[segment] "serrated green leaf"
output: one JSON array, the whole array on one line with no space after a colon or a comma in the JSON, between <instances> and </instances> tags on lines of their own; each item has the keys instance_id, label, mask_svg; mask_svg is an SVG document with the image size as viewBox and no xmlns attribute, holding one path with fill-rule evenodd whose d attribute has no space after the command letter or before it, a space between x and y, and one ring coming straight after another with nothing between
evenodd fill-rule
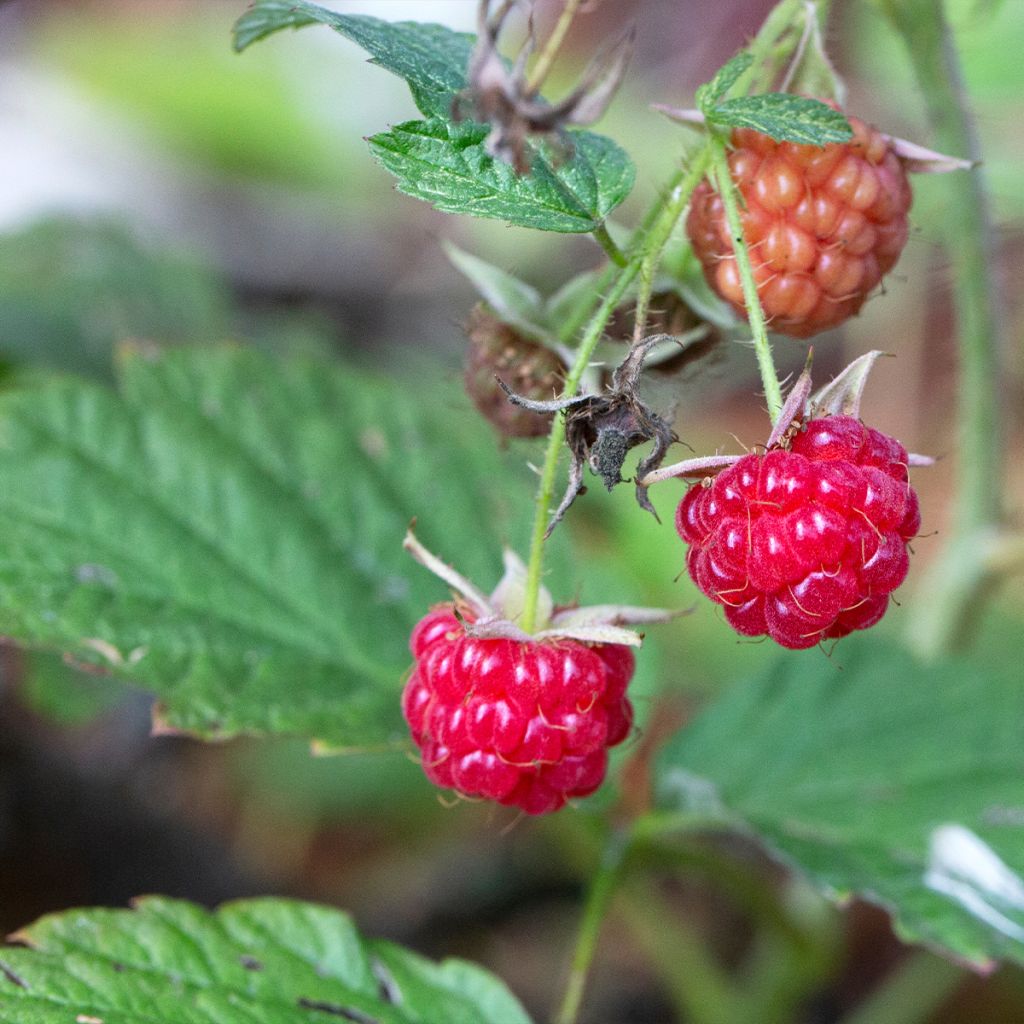
<instances>
[{"instance_id":1,"label":"serrated green leaf","mask_svg":"<svg viewBox=\"0 0 1024 1024\"><path fill-rule=\"evenodd\" d=\"M18 693L19 700L34 712L62 726L80 726L98 719L124 701L127 695L124 687L108 677L89 674L76 670L56 655L42 652L28 652L23 659L22 678Z\"/></svg>"},{"instance_id":2,"label":"serrated green leaf","mask_svg":"<svg viewBox=\"0 0 1024 1024\"><path fill-rule=\"evenodd\" d=\"M530 1024L524 1009L499 979L475 965L453 958L438 964L392 943L362 939L348 915L325 907L290 900L258 899L227 904L214 913L183 901L150 897L137 901L134 910L86 909L47 916L17 934L29 948L0 949L0 1006L5 1024L49 1024L98 1019L107 1024L237 1024L241 1020L271 1024L310 1024L314 1020L342 1020L366 1024Z\"/></svg>"},{"instance_id":3,"label":"serrated green leaf","mask_svg":"<svg viewBox=\"0 0 1024 1024\"><path fill-rule=\"evenodd\" d=\"M488 155L483 145L489 129L469 121L455 124L439 118L428 121L406 122L369 139L371 150L381 163L398 178L398 190L428 202L440 210L502 220L515 225L563 233L583 233L592 231L629 195L636 173L627 154L611 140L590 132L571 132L575 150L571 159L562 163L546 152L535 157L530 175L518 176L510 165Z\"/></svg>"},{"instance_id":4,"label":"serrated green leaf","mask_svg":"<svg viewBox=\"0 0 1024 1024\"><path fill-rule=\"evenodd\" d=\"M551 341L551 334L545 323L544 301L537 290L508 272L487 262L464 250L449 241L442 241L444 250L455 267L462 272L500 319L529 337L545 342Z\"/></svg>"},{"instance_id":5,"label":"serrated green leaf","mask_svg":"<svg viewBox=\"0 0 1024 1024\"><path fill-rule=\"evenodd\" d=\"M896 645L876 637L858 636L843 640L829 663L818 655L785 657L757 681L734 687L670 745L658 766L659 801L663 807L707 813L758 833L775 854L801 868L830 895L858 894L891 910L899 934L979 965L1003 955L1024 961L1024 804L1020 795L1024 768L1024 721L1020 714L1020 674L1016 658L991 651L926 667Z\"/></svg>"},{"instance_id":6,"label":"serrated green leaf","mask_svg":"<svg viewBox=\"0 0 1024 1024\"><path fill-rule=\"evenodd\" d=\"M819 146L847 141L852 137L852 130L844 115L820 101L786 93L766 93L728 100L705 111L708 120L722 126L750 128L768 135L777 140Z\"/></svg>"},{"instance_id":7,"label":"serrated green leaf","mask_svg":"<svg viewBox=\"0 0 1024 1024\"><path fill-rule=\"evenodd\" d=\"M610 140L586 131L572 133L576 151L571 160L563 161L559 153L538 153L528 176L517 176L507 164L488 155L482 145L489 129L469 122L455 123L451 117L454 98L467 87L467 72L475 37L439 26L409 22L391 23L366 16L342 15L301 0L262 0L235 25L235 46L238 51L280 29L318 23L326 24L368 50L374 62L406 79L420 110L429 120L404 123L370 138L371 151L399 179L398 190L429 202L444 211L505 220L512 224L560 232L591 232L630 192L636 175L628 156Z\"/></svg>"},{"instance_id":8,"label":"serrated green leaf","mask_svg":"<svg viewBox=\"0 0 1024 1024\"><path fill-rule=\"evenodd\" d=\"M207 735L271 731L319 738L335 745L364 746L403 734L397 700L409 659L406 644L411 625L445 590L402 551L401 540L411 517L419 515L422 539L486 587L497 578L501 543L510 533L501 504L515 494L494 486L494 453L472 445L473 427L442 406L433 387L423 399L346 367L314 361L278 360L236 348L131 352L121 361L119 393L71 380L0 394L0 531L0 632L28 645L58 649L136 682L163 698L167 724Z\"/></svg>"},{"instance_id":9,"label":"serrated green leaf","mask_svg":"<svg viewBox=\"0 0 1024 1024\"><path fill-rule=\"evenodd\" d=\"M437 24L410 22L388 22L366 15L347 15L327 10L305 0L262 0L238 20L234 29L234 47L239 53L253 43L285 28L298 28L317 23L326 25L353 41L371 54L372 62L404 78L409 85L419 110L426 116L448 116L455 95L467 86L466 75L475 37Z\"/></svg>"},{"instance_id":10,"label":"serrated green leaf","mask_svg":"<svg viewBox=\"0 0 1024 1024\"><path fill-rule=\"evenodd\" d=\"M753 56L748 52L742 51L722 66L710 81L700 86L696 91L695 98L699 109L707 116L710 110L718 104L743 74L753 64Z\"/></svg>"}]
</instances>

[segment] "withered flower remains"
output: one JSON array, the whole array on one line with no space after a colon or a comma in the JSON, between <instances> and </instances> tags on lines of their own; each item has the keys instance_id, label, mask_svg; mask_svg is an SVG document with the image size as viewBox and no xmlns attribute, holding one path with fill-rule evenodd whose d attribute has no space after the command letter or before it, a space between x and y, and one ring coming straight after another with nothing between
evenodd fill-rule
<instances>
[{"instance_id":1,"label":"withered flower remains","mask_svg":"<svg viewBox=\"0 0 1024 1024\"><path fill-rule=\"evenodd\" d=\"M529 5L527 37L511 65L502 57L497 48L498 38L509 15L521 0L501 0L492 14L492 0L481 0L478 17L478 40L468 68L469 88L454 101L452 113L456 120L469 116L491 127L484 146L489 154L512 165L518 175L530 172L532 154L529 145L531 138L538 137L558 148L564 157L572 156L572 142L567 127L590 125L602 116L621 82L633 50L634 34L632 30L590 64L576 88L558 103L550 104L539 94L544 81L535 81L528 75L528 64L536 45L532 0Z\"/></svg>"},{"instance_id":2,"label":"withered flower remains","mask_svg":"<svg viewBox=\"0 0 1024 1024\"><path fill-rule=\"evenodd\" d=\"M611 385L603 394L592 394L541 402L528 399L514 393L503 382L499 382L513 404L540 414L564 412L566 441L572 457L567 490L547 529L546 536L550 534L579 494L585 492L583 481L584 466L588 464L594 474L601 477L609 491L619 483L624 482L621 472L626 456L631 449L649 441L654 441L654 448L639 464L636 476L636 498L639 505L658 517L648 497L644 479L661 464L669 448L677 439L670 424L641 401L637 389L645 356L654 346L672 338L665 335L652 335L634 344L626 358L614 372Z\"/></svg>"}]
</instances>

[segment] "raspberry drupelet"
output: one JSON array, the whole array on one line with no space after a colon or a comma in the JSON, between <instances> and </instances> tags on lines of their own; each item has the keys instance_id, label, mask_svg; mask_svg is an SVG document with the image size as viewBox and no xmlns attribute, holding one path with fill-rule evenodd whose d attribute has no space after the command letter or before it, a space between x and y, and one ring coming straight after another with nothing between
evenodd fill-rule
<instances>
[{"instance_id":1,"label":"raspberry drupelet","mask_svg":"<svg viewBox=\"0 0 1024 1024\"><path fill-rule=\"evenodd\" d=\"M907 545L920 529L919 502L909 482L907 452L899 442L845 414L812 419L788 446L745 456L717 475L710 486L693 486L678 505L676 529L690 546L687 556L688 573L704 594L724 607L726 619L739 634L752 637L766 634L782 646L798 650L872 626L885 615L890 595L905 579L909 564Z\"/></svg>"},{"instance_id":2,"label":"raspberry drupelet","mask_svg":"<svg viewBox=\"0 0 1024 1024\"><path fill-rule=\"evenodd\" d=\"M570 639L527 640L469 637L450 604L432 610L414 629L409 643L416 663L403 695L403 712L422 757L423 770L433 783L462 794L520 808L530 815L558 811L570 798L587 796L600 786L607 770L607 749L622 742L629 733L634 712L625 692L636 666L632 650L620 644L589 645Z\"/></svg>"},{"instance_id":3,"label":"raspberry drupelet","mask_svg":"<svg viewBox=\"0 0 1024 1024\"><path fill-rule=\"evenodd\" d=\"M818 146L777 141L752 129L738 128L733 131L729 167L743 199L741 219L762 307L772 330L801 339L835 326L855 315L873 290L896 263L906 243L912 194L904 165L888 137L854 116L848 118L854 134L849 142ZM687 221L688 234L711 287L740 314L746 313L742 286L722 200L706 179L695 191Z\"/></svg>"}]
</instances>

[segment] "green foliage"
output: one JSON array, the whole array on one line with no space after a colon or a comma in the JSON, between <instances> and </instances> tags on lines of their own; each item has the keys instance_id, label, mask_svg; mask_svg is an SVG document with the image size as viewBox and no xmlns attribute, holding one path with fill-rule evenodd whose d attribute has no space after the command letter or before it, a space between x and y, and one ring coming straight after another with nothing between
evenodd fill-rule
<instances>
[{"instance_id":1,"label":"green foliage","mask_svg":"<svg viewBox=\"0 0 1024 1024\"><path fill-rule=\"evenodd\" d=\"M777 140L817 146L847 141L852 137L852 129L843 115L820 101L785 93L767 93L732 99L716 105L705 113L708 121L721 126L750 128L768 135Z\"/></svg>"},{"instance_id":2,"label":"green foliage","mask_svg":"<svg viewBox=\"0 0 1024 1024\"><path fill-rule=\"evenodd\" d=\"M407 122L370 138L371 151L398 180L399 190L447 212L501 219L515 225L556 232L583 233L594 230L631 191L635 177L634 167L624 152L608 138L588 132L570 133L575 149L571 159L563 163L559 154L537 152L529 175L518 176L511 166L486 154L484 143L489 129L476 123L436 120Z\"/></svg>"},{"instance_id":3,"label":"green foliage","mask_svg":"<svg viewBox=\"0 0 1024 1024\"><path fill-rule=\"evenodd\" d=\"M720 68L709 82L699 87L696 91L695 98L699 108L707 116L721 101L738 80L753 64L753 57L749 52L741 51Z\"/></svg>"},{"instance_id":4,"label":"green foliage","mask_svg":"<svg viewBox=\"0 0 1024 1024\"><path fill-rule=\"evenodd\" d=\"M235 28L235 45L238 51L278 30L320 23L328 25L371 52L374 62L406 79L425 120L406 122L370 138L371 151L398 180L398 190L447 212L501 219L515 225L556 232L577 233L593 231L630 194L636 171L626 153L609 139L589 132L571 132L573 151L571 159L540 144L536 149L530 174L519 177L511 167L487 154L484 144L489 128L471 121L454 121L452 107L468 84L466 74L474 38L436 25L407 22L390 23L366 16L337 14L301 0L264 0L240 18Z\"/></svg>"},{"instance_id":5,"label":"green foliage","mask_svg":"<svg viewBox=\"0 0 1024 1024\"><path fill-rule=\"evenodd\" d=\"M396 403L394 389L345 366L270 358L238 348L128 352L119 365L119 393L71 380L12 390L0 397L0 526L6 541L0 559L0 632L26 644L68 651L76 660L106 668L160 695L167 725L208 735L254 732L289 733L347 746L380 743L402 734L397 696L409 659L406 642L412 624L445 590L400 549L409 519L419 514L423 539L485 586L498 576L498 553L510 523L499 503L515 491L514 474L494 494L494 454L460 439L459 417L432 406L406 388Z\"/></svg>"},{"instance_id":6,"label":"green foliage","mask_svg":"<svg viewBox=\"0 0 1024 1024\"><path fill-rule=\"evenodd\" d=\"M186 902L152 897L138 901L134 910L76 910L43 918L16 935L29 948L0 950L0 1009L7 1024L52 1024L74 1020L101 1020L106 1024L139 1024L144 1021L189 1024L236 1024L241 1020L273 1024L308 1024L315 1020L340 1020L365 1024L530 1024L524 1009L498 979L472 963L451 959L438 964L389 942L362 939L347 915L324 907L293 901L264 899L233 902L212 913Z\"/></svg>"},{"instance_id":7,"label":"green foliage","mask_svg":"<svg viewBox=\"0 0 1024 1024\"><path fill-rule=\"evenodd\" d=\"M120 704L125 698L125 688L109 678L77 671L54 654L43 652L26 652L23 660L21 685L18 692L19 699L33 711L62 726L76 726L88 724Z\"/></svg>"},{"instance_id":8,"label":"green foliage","mask_svg":"<svg viewBox=\"0 0 1024 1024\"><path fill-rule=\"evenodd\" d=\"M766 134L777 140L816 145L847 141L853 135L845 116L820 101L789 93L768 93L724 99L728 93L754 64L752 53L742 51L722 66L712 79L696 90L696 103L708 123L726 127L747 127ZM829 94L834 91L834 76L823 53L811 52L804 60L817 75L829 74Z\"/></svg>"},{"instance_id":9,"label":"green foliage","mask_svg":"<svg viewBox=\"0 0 1024 1024\"><path fill-rule=\"evenodd\" d=\"M544 297L535 288L506 271L462 249L450 242L442 241L443 248L453 264L476 288L484 300L503 322L512 326L529 337L544 341L551 337L550 326L547 321Z\"/></svg>"},{"instance_id":10,"label":"green foliage","mask_svg":"<svg viewBox=\"0 0 1024 1024\"><path fill-rule=\"evenodd\" d=\"M783 658L757 681L732 688L666 749L657 773L660 805L748 828L759 834L776 855L804 869L826 893L841 898L853 892L890 909L900 934L980 965L1003 955L1024 961L1024 812L1020 799L1020 780L1024 772L1024 729L1019 712L1019 672L1005 644L990 644L986 653L926 666L879 637L855 636L842 641L829 663L818 654Z\"/></svg>"},{"instance_id":11,"label":"green foliage","mask_svg":"<svg viewBox=\"0 0 1024 1024\"><path fill-rule=\"evenodd\" d=\"M165 343L204 341L226 336L230 319L226 292L205 268L190 258L157 252L142 244L129 229L115 221L54 218L7 236L0 236L0 358L19 364L41 364L61 369L109 377L112 345L129 337Z\"/></svg>"},{"instance_id":12,"label":"green foliage","mask_svg":"<svg viewBox=\"0 0 1024 1024\"><path fill-rule=\"evenodd\" d=\"M467 86L466 73L474 41L473 35L459 33L437 24L409 22L388 22L370 16L339 14L303 0L262 0L237 21L234 31L234 45L237 52L281 29L302 27L317 23L327 25L359 45L372 56L372 62L405 79L409 85L419 110L426 116L448 117L454 97Z\"/></svg>"}]
</instances>

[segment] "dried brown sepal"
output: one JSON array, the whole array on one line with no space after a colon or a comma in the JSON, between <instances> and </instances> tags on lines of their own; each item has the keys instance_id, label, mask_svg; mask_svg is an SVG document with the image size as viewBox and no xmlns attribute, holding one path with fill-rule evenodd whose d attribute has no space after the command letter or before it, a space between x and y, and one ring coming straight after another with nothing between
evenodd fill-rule
<instances>
[{"instance_id":1,"label":"dried brown sepal","mask_svg":"<svg viewBox=\"0 0 1024 1024\"><path fill-rule=\"evenodd\" d=\"M630 450L649 441L655 442L652 451L640 462L635 479L636 499L639 505L657 518L657 514L647 495L646 477L660 465L672 443L678 440L670 424L641 401L637 389L645 357L652 347L665 341L665 335L652 335L634 344L624 360L614 372L611 384L602 394L593 394L542 402L531 401L500 382L513 405L538 413L562 412L565 417L566 443L571 453L570 478L565 494L546 531L548 537L578 495L584 492L583 467L588 464L593 473L601 478L609 490L624 480L620 472Z\"/></svg>"},{"instance_id":2,"label":"dried brown sepal","mask_svg":"<svg viewBox=\"0 0 1024 1024\"><path fill-rule=\"evenodd\" d=\"M556 353L530 339L496 317L481 303L472 310L465 326L469 346L465 362L464 387L477 409L499 434L508 438L528 438L544 436L549 432L551 415L541 416L509 404L496 378L507 381L514 391L533 400L541 401L561 391L565 368Z\"/></svg>"},{"instance_id":3,"label":"dried brown sepal","mask_svg":"<svg viewBox=\"0 0 1024 1024\"><path fill-rule=\"evenodd\" d=\"M512 165L518 175L530 173L533 155L529 143L535 139L547 141L564 160L572 156L572 140L565 130L569 127L589 125L601 117L617 91L633 52L634 34L632 30L601 54L588 66L576 88L557 104L548 103L539 95L543 82L532 83L528 76L528 64L536 43L531 2L527 38L509 67L498 50L498 40L509 14L517 5L517 0L501 0L494 9L491 0L480 0L478 12L478 39L468 69L469 87L453 102L452 115L456 121L469 116L492 128L484 144L489 154Z\"/></svg>"}]
</instances>

